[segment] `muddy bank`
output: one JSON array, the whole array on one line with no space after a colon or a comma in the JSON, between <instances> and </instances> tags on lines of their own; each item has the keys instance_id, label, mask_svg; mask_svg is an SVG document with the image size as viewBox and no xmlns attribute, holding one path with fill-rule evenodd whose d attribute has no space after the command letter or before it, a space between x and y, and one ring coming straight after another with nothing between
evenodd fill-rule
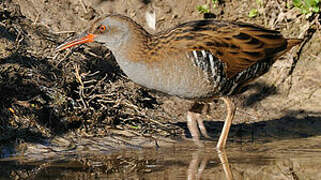
<instances>
[{"instance_id":1,"label":"muddy bank","mask_svg":"<svg viewBox=\"0 0 321 180\"><path fill-rule=\"evenodd\" d=\"M174 1L81 1L61 0L57 1L14 0L0 2L0 92L0 144L6 149L4 154L28 151L33 145L46 144L58 136L69 139L88 138L120 137L124 139L143 137L151 140L154 147L163 142L189 137L185 121L186 111L192 102L155 93L136 85L128 80L119 68L108 49L95 44L76 48L71 51L58 53L53 50L67 38L83 30L91 20L103 13L118 13L128 15L141 24L150 32L163 30L185 21L204 17L194 7L207 2L194 0L182 5ZM263 25L272 29L280 30L286 37L303 37L308 34L308 30L314 30L298 57L296 48L276 63L270 72L248 87L248 91L234 98L238 105L236 116L230 135L231 141L244 142L257 138L267 140L301 138L320 135L321 104L321 67L319 19L316 15L308 19L293 7L288 8L285 3L279 4L275 1L268 2L259 7L260 16L253 18L248 18L248 12L258 5L245 1L223 2L211 10L218 19L247 22ZM224 107L220 101L212 105L209 114L204 116L209 133L214 139L219 135L224 117ZM149 27L146 22L145 12L156 12L156 31ZM293 72L289 76L294 58L299 58ZM111 149L122 147L118 144L107 144ZM129 145L138 143L128 140Z\"/></svg>"},{"instance_id":2,"label":"muddy bank","mask_svg":"<svg viewBox=\"0 0 321 180\"><path fill-rule=\"evenodd\" d=\"M205 176L222 178L224 174L217 154L211 150L195 154L195 147L190 144L177 149L184 139L191 139L185 120L187 109L192 105L189 101L152 92L133 83L122 73L109 50L96 44L92 44L75 48L71 51L57 53L53 50L67 38L83 30L94 18L106 13L118 13L127 15L141 24L150 32L160 31L186 21L203 18L203 15L196 10L196 6L206 4L208 1L196 0L187 1L183 4L178 1L162 0L144 1L107 1L67 0L49 1L27 0L6 0L0 2L0 153L1 172L7 178L24 178L41 177L48 172L54 174L61 173L60 178L75 174L84 177L110 177L114 178L143 176L150 179L164 175L178 168L177 174L167 178L186 177L187 170L194 171L192 162L200 162L207 158ZM225 1L210 9L216 19L248 22L279 30L287 37L305 37L310 36L298 55L299 47L294 49L275 64L271 71L247 87L247 91L235 97L238 107L229 137L231 166L235 176L254 178L264 176L271 178L321 177L315 171L320 163L315 157L320 155L314 149L320 149L318 140L321 134L321 59L320 15L307 18L295 7L287 7L286 3L275 1L264 2L259 8L255 1ZM207 141L208 147L213 147L221 130L225 113L224 105L220 102L213 102L208 115L204 114L205 124L210 135L215 140ZM147 25L145 16L146 12L155 13L156 21L156 31ZM259 16L250 19L247 14L253 8L258 8ZM119 149L130 149L134 152L119 154ZM160 149L165 151L146 151L141 152L142 148ZM253 156L243 153L243 149L254 153ZM217 155L198 159L205 154ZM165 148L175 148L168 153ZM301 152L292 154L290 149ZM263 157L262 164L256 164ZM232 151L237 146L237 152Z\"/></svg>"}]
</instances>

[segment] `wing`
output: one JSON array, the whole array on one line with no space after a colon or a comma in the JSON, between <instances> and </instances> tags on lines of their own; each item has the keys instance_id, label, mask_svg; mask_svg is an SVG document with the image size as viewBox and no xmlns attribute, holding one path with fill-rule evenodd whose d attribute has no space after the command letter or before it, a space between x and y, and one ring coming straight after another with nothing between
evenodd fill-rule
<instances>
[{"instance_id":1,"label":"wing","mask_svg":"<svg viewBox=\"0 0 321 180\"><path fill-rule=\"evenodd\" d=\"M198 67L207 73L208 73L209 77L213 78L214 82L222 77L224 77L224 66L223 62L222 62L210 52L205 50L199 50L201 51L195 50L194 51L188 52L187 55L188 59L190 59L192 60L194 65Z\"/></svg>"},{"instance_id":2,"label":"wing","mask_svg":"<svg viewBox=\"0 0 321 180\"><path fill-rule=\"evenodd\" d=\"M238 73L230 79L228 80L225 78L227 77L224 71L225 65L222 61L217 58L218 57L213 56L211 52L203 50L199 51L195 50L194 51L187 53L187 57L193 61L193 64L203 70L208 76L210 81L213 85L213 87L218 87L218 92L215 93L220 93L223 95L229 95L235 92L242 86L246 83L262 75L267 72L270 68L271 64L267 61L257 62L241 72Z\"/></svg>"},{"instance_id":3,"label":"wing","mask_svg":"<svg viewBox=\"0 0 321 180\"><path fill-rule=\"evenodd\" d=\"M232 77L238 73L244 71L252 65L258 62L263 61L275 61L277 57L284 53L287 48L287 40L277 31L269 30L251 25L243 24L231 24L219 28L215 31L201 32L208 35L208 40L204 39L203 44L201 47L206 49L209 51L220 60L226 64L225 74L226 72L227 77Z\"/></svg>"},{"instance_id":4,"label":"wing","mask_svg":"<svg viewBox=\"0 0 321 180\"><path fill-rule=\"evenodd\" d=\"M186 48L191 52L204 50L210 52L213 56L221 61L225 64L224 69L226 76L230 78L245 70L254 64L261 61L267 61L273 63L276 59L278 57L283 54L293 46L302 41L300 40L294 40L290 43L277 31L267 29L253 25L241 23L234 23L222 21L208 20L204 20L202 21L195 21L183 24L165 33L167 37L161 37L167 39L166 43L170 44L172 49L182 49Z\"/></svg>"}]
</instances>

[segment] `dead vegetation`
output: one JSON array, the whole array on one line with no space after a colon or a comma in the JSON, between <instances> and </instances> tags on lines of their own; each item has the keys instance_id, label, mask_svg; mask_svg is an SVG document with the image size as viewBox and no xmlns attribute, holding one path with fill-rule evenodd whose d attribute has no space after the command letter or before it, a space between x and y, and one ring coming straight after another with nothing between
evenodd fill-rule
<instances>
[{"instance_id":1,"label":"dead vegetation","mask_svg":"<svg viewBox=\"0 0 321 180\"><path fill-rule=\"evenodd\" d=\"M121 71L108 50L100 46L93 45L90 47L82 46L63 53L54 52L55 47L77 31L83 29L88 22L100 14L114 12L126 14L144 24L144 18L140 18L140 10L145 9L146 4L136 1L100 2L95 6L93 2L85 1L61 1L43 3L33 7L37 1L0 1L0 64L0 144L19 144L23 142L32 142L42 139L46 139L72 132L77 136L106 136L111 134L113 129L130 132L137 136L161 136L166 137L181 136L185 126L176 122L184 119L184 108L188 107L188 103L182 100L168 98L140 87L127 80ZM274 29L281 30L286 37L293 37L306 38L306 44L293 61L282 61L274 67L268 78L262 79L255 85L260 85L241 96L243 107L237 111L241 118L236 123L241 123L245 119L252 119L256 121L267 120L288 115L284 112L291 108L308 110L311 106L313 114L317 114L317 100L313 100L313 105L305 103L310 99L317 98L315 94L320 87L318 79L312 77L317 76L318 67L320 63L320 53L319 44L321 40L320 33L320 14L315 14L307 18L295 8L287 8L286 2L276 1L266 1L258 6L242 2L222 2L212 12L217 15L217 19L245 21L251 22L251 18L244 16L251 8L258 8L259 15L253 22ZM157 1L147 5L156 11L157 29L162 30L180 22L201 17L195 8L199 2L194 1L183 7L175 7L172 2L162 3ZM288 99L299 94L291 89L299 89L311 79L314 83L307 89L310 95L282 103L275 104L276 99ZM220 119L224 113L212 107L217 113L211 116ZM312 76L304 74L306 66L311 67ZM40 11L41 7L52 6L48 11ZM66 11L53 15L57 11L56 7ZM116 9L102 9L110 5ZM300 79L292 80L298 77L304 77L301 84ZM301 64L297 62L298 56L302 60ZM309 58L316 59L312 64ZM266 107L260 103L265 100ZM138 6L129 6L136 2ZM285 74L282 78L278 74ZM286 107L284 111L279 109ZM103 3L112 3L107 5Z\"/></svg>"},{"instance_id":2,"label":"dead vegetation","mask_svg":"<svg viewBox=\"0 0 321 180\"><path fill-rule=\"evenodd\" d=\"M20 0L0 1L0 148L0 158L11 154L44 150L54 152L61 151L51 149L46 146L36 146L44 142L52 142L56 137L83 138L102 137L118 137L113 140L126 143L128 137L146 137L154 139L187 135L184 113L189 106L189 102L179 99L167 97L140 87L129 81L119 68L108 49L95 45L83 46L61 53L54 52L55 47L71 36L80 31L95 17L103 13L121 13L132 17L141 24L145 24L142 11L152 8L156 13L156 30L162 30L184 21L202 18L195 7L205 2L192 0L183 6L178 6L176 1L148 1L144 4L140 0L126 1L70 1L66 0L56 1ZM280 31L287 37L305 38L305 42L296 53L292 53L274 66L270 73L248 87L246 92L236 98L241 105L237 112L235 123L231 130L231 136L243 142L245 137L261 137L265 142L275 137L280 139L320 136L321 103L321 56L320 52L321 37L320 14L314 14L308 17L294 7L288 8L286 1L265 1L259 5L245 1L222 1L212 10L217 19L255 23ZM75 160L82 167L90 168L92 172L114 174L125 169L149 171L146 165L154 163L132 158L106 160L97 156ZM210 108L210 116L205 117L207 121L205 124L213 137L218 136L222 123L212 121L224 119L224 106L216 104ZM13 171L7 176L16 177L31 178L53 164L42 163ZM111 148L118 148L119 144L105 144L93 138L89 143L67 145L70 150L79 145L84 150L93 143ZM248 13L251 8L257 8L259 14L254 18L249 18ZM94 165L99 161L105 161L99 168ZM57 145L65 146L60 141Z\"/></svg>"},{"instance_id":3,"label":"dead vegetation","mask_svg":"<svg viewBox=\"0 0 321 180\"><path fill-rule=\"evenodd\" d=\"M151 136L155 134L166 136L173 136L178 135L174 128L169 128L166 124L166 115L161 114L160 102L145 89L139 87L128 81L123 75L107 49L97 48L91 50L81 47L65 53L57 54L53 49L63 40L60 36L65 32L50 32L46 27L37 25L21 14L18 4L9 1L1 2L0 16L1 20L1 31L4 36L1 39L1 49L5 52L1 55L0 78L0 87L1 91L0 100L0 124L1 144L20 141L27 142L37 139L46 139L72 131L81 136L105 136L110 134L110 129L131 130L142 136L147 134Z\"/></svg>"}]
</instances>

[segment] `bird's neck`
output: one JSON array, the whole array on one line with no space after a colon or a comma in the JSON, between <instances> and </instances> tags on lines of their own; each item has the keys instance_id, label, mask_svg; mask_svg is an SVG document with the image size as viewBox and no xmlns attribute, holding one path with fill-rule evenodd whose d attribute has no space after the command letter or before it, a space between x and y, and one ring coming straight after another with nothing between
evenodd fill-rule
<instances>
[{"instance_id":1,"label":"bird's neck","mask_svg":"<svg viewBox=\"0 0 321 180\"><path fill-rule=\"evenodd\" d=\"M120 44L120 46L116 47L110 48L116 60L120 67L123 71L130 79L139 84L144 85L140 80L142 80L141 77L144 77L149 69L146 62L149 58L147 55L146 51L148 48L148 43L153 36L143 29L140 25L132 23L128 25L128 29L127 32L126 37Z\"/></svg>"},{"instance_id":2,"label":"bird's neck","mask_svg":"<svg viewBox=\"0 0 321 180\"><path fill-rule=\"evenodd\" d=\"M151 48L149 48L148 42L150 42L152 35L150 34L138 24L134 23L130 23L128 26L128 32L125 40L124 38L120 45L116 49L111 48L111 49L118 63L123 63L119 61L131 61L135 62L140 61L144 61L146 57L146 51Z\"/></svg>"}]
</instances>

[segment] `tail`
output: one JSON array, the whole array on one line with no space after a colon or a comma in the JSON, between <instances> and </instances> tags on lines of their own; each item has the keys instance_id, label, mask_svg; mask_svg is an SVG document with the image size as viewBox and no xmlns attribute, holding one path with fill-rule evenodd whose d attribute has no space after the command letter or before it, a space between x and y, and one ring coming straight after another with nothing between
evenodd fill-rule
<instances>
[{"instance_id":1,"label":"tail","mask_svg":"<svg viewBox=\"0 0 321 180\"><path fill-rule=\"evenodd\" d=\"M290 50L291 48L303 42L303 39L288 39L287 42L287 50L286 51Z\"/></svg>"},{"instance_id":2,"label":"tail","mask_svg":"<svg viewBox=\"0 0 321 180\"><path fill-rule=\"evenodd\" d=\"M277 53L274 57L274 60L280 59L278 58L283 55L290 50L295 46L303 42L303 39L300 39L294 38L292 39L286 39L287 41L287 47L281 51Z\"/></svg>"},{"instance_id":3,"label":"tail","mask_svg":"<svg viewBox=\"0 0 321 180\"><path fill-rule=\"evenodd\" d=\"M293 47L297 45L302 43L303 41L303 39L287 39L287 51L291 49ZM299 55L302 49L302 47L298 52L297 57L295 58L293 58L293 60L291 68L288 74L289 75L291 75L293 72L298 61Z\"/></svg>"}]
</instances>

